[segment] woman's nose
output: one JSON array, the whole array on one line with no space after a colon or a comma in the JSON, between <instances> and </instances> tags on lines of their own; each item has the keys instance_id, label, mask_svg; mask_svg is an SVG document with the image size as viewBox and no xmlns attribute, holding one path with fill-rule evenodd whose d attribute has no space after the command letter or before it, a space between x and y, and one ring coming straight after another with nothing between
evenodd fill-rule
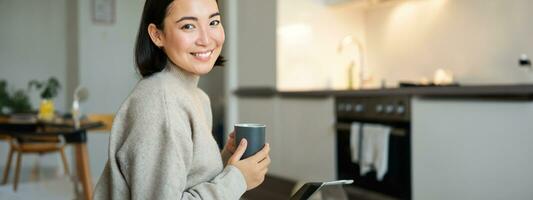
<instances>
[{"instance_id":1,"label":"woman's nose","mask_svg":"<svg viewBox=\"0 0 533 200\"><path fill-rule=\"evenodd\" d=\"M210 40L209 29L204 27L205 28L200 28L199 31L198 37L196 41L196 44L200 46L205 46L209 44Z\"/></svg>"}]
</instances>

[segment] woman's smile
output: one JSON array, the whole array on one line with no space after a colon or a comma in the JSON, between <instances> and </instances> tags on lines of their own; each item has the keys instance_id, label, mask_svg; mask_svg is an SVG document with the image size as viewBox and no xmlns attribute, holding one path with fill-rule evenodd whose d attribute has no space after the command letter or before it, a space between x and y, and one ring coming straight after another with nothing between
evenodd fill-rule
<instances>
[{"instance_id":1,"label":"woman's smile","mask_svg":"<svg viewBox=\"0 0 533 200\"><path fill-rule=\"evenodd\" d=\"M182 69L197 75L207 74L213 67L220 54L225 38L224 30L222 25L218 8L217 2L212 0L177 0L170 2L163 26L158 27L154 24L149 25L148 30L155 45L163 50L170 62Z\"/></svg>"},{"instance_id":2,"label":"woman's smile","mask_svg":"<svg viewBox=\"0 0 533 200\"><path fill-rule=\"evenodd\" d=\"M207 62L211 60L211 56L213 52L213 50L208 50L206 51L202 51L194 52L190 53L195 59L201 62Z\"/></svg>"}]
</instances>

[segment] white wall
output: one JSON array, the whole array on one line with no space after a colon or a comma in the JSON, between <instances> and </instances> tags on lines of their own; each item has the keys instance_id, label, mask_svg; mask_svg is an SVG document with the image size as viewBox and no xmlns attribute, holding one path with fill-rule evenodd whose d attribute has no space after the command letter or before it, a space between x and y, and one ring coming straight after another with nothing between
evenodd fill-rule
<instances>
[{"instance_id":1,"label":"white wall","mask_svg":"<svg viewBox=\"0 0 533 200\"><path fill-rule=\"evenodd\" d=\"M237 62L238 68L237 72L238 76L237 82L240 87L263 87L268 86L275 87L276 81L276 37L275 33L276 29L276 1L252 0L238 1L237 7L237 11L228 11L231 12L238 12L238 17L235 25L238 32L238 40L237 44L238 52Z\"/></svg>"},{"instance_id":2,"label":"white wall","mask_svg":"<svg viewBox=\"0 0 533 200\"><path fill-rule=\"evenodd\" d=\"M225 83L225 92L226 111L225 116L226 132L233 130L233 124L239 122L239 114L242 110L238 99L233 93L236 89L244 87L276 87L276 17L277 1L251 0L242 1L236 0L229 0L225 1L221 1L225 13L224 22L225 29L227 34L224 54L228 60L224 75Z\"/></svg>"},{"instance_id":3,"label":"white wall","mask_svg":"<svg viewBox=\"0 0 533 200\"><path fill-rule=\"evenodd\" d=\"M454 72L458 81L467 84L494 84L533 83L533 73L526 73L517 66L519 54L526 53L533 57L533 41L530 37L533 33L533 27L528 25L527 19L533 17L529 9L533 6L533 1L527 0L490 1L482 0L466 0L462 1L444 0L428 0L424 1L400 1L396 3L376 6L368 10L367 17L367 38L369 65L379 79L385 78L389 84L395 85L396 80L418 80L423 76L431 78L435 70L439 68L449 69Z\"/></svg>"},{"instance_id":4,"label":"white wall","mask_svg":"<svg viewBox=\"0 0 533 200\"><path fill-rule=\"evenodd\" d=\"M5 79L11 87L18 89L26 89L29 81L34 79L39 80L46 80L52 76L56 77L63 86L58 95L54 100L56 107L59 111L66 111L66 94L65 90L66 80L66 50L67 42L65 39L67 34L66 29L66 9L65 0L0 0L0 43L0 79ZM40 97L38 92L34 90L31 93L33 108L38 109Z\"/></svg>"},{"instance_id":5,"label":"white wall","mask_svg":"<svg viewBox=\"0 0 533 200\"><path fill-rule=\"evenodd\" d=\"M116 16L115 23L106 25L93 23L91 13L91 1L86 1L82 0L78 1L79 17L78 21L79 33L79 79L80 84L88 88L90 94L87 102L82 103L82 112L89 113L109 113L113 114L118 111L119 107L129 94L140 77L136 74L134 62L133 51L137 32L144 3L144 0L116 0ZM91 174L94 178L92 183L96 185L97 179L101 173L107 160L108 144L109 133L98 133L90 132L88 139L88 144L90 159Z\"/></svg>"},{"instance_id":6,"label":"white wall","mask_svg":"<svg viewBox=\"0 0 533 200\"><path fill-rule=\"evenodd\" d=\"M135 70L133 51L143 5L145 1L141 0L132 1L130 0L116 0L116 20L114 24L109 25L93 23L91 13L91 1L79 1L79 64L80 84L89 88L90 95L88 101L82 106L87 112L98 113L115 113L120 105L130 92L139 78Z\"/></svg>"},{"instance_id":7,"label":"white wall","mask_svg":"<svg viewBox=\"0 0 533 200\"><path fill-rule=\"evenodd\" d=\"M224 131L226 135L233 130L232 125L238 122L238 113L239 109L238 104L238 98L233 93L238 87L238 61L237 63L238 55L238 41L239 34L238 29L238 19L239 15L237 11L238 9L238 0L226 0L219 3L220 8L223 15L222 20L226 35L226 39L222 53L227 59L223 76L225 86L223 90L224 94L224 104L225 108L224 117Z\"/></svg>"},{"instance_id":8,"label":"white wall","mask_svg":"<svg viewBox=\"0 0 533 200\"><path fill-rule=\"evenodd\" d=\"M337 52L341 39L348 35L354 35L364 46L365 40L365 16L364 5L357 1L353 3L342 4L335 6L329 6L316 0L291 0L291 1L278 1L277 38L277 88L281 90L324 89L346 89L348 81L347 70L352 54L356 53L354 49L346 49L341 53Z\"/></svg>"},{"instance_id":9,"label":"white wall","mask_svg":"<svg viewBox=\"0 0 533 200\"><path fill-rule=\"evenodd\" d=\"M346 34L353 34L359 37L364 45L366 64L372 78L371 86L379 86L384 79L389 87L396 86L399 80L418 81L424 77L432 79L434 71L440 68L451 70L455 75L457 81L464 84L504 84L533 83L533 73L518 67L518 58L521 52L533 57L533 40L529 39L533 32L533 26L528 26L527 20L533 16L529 10L533 5L533 1L527 0L488 1L482 0L398 0L364 6L358 5L361 1L333 6L325 6L314 0L279 1L278 8L278 58L277 87L282 90L293 89L322 89L331 86L335 89L341 89L346 83L346 59L334 52L341 37ZM288 33L289 37L280 37L280 33L287 25L302 24L308 28L294 28ZM328 75L334 78L328 82Z\"/></svg>"}]
</instances>

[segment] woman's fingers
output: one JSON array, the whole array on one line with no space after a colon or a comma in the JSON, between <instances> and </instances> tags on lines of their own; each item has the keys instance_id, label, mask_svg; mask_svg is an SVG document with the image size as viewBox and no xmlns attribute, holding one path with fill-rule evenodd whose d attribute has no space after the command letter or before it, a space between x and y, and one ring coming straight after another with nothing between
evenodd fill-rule
<instances>
[{"instance_id":1,"label":"woman's fingers","mask_svg":"<svg viewBox=\"0 0 533 200\"><path fill-rule=\"evenodd\" d=\"M246 139L242 139L239 144L239 145L232 156L231 156L229 160L231 161L230 163L236 162L240 160L245 151L247 146L247 142Z\"/></svg>"},{"instance_id":2,"label":"woman's fingers","mask_svg":"<svg viewBox=\"0 0 533 200\"><path fill-rule=\"evenodd\" d=\"M266 143L262 150L261 150L251 157L249 158L256 163L258 163L266 158L269 154L270 148L268 143Z\"/></svg>"},{"instance_id":3,"label":"woman's fingers","mask_svg":"<svg viewBox=\"0 0 533 200\"><path fill-rule=\"evenodd\" d=\"M235 147L236 146L235 143L235 135L233 131L228 137L227 142L228 145L231 145L231 147Z\"/></svg>"},{"instance_id":4,"label":"woman's fingers","mask_svg":"<svg viewBox=\"0 0 533 200\"><path fill-rule=\"evenodd\" d=\"M269 164L270 166L271 160L270 156L267 156L265 159L258 163L260 169L261 168L268 168Z\"/></svg>"},{"instance_id":5,"label":"woman's fingers","mask_svg":"<svg viewBox=\"0 0 533 200\"><path fill-rule=\"evenodd\" d=\"M227 142L231 142L234 143L235 141L235 132L233 132L235 131L231 132L228 136Z\"/></svg>"},{"instance_id":6,"label":"woman's fingers","mask_svg":"<svg viewBox=\"0 0 533 200\"><path fill-rule=\"evenodd\" d=\"M223 152L228 153L231 155L234 154L234 153L236 149L238 144L235 144L235 139L233 131L228 137L228 138L224 147Z\"/></svg>"}]
</instances>

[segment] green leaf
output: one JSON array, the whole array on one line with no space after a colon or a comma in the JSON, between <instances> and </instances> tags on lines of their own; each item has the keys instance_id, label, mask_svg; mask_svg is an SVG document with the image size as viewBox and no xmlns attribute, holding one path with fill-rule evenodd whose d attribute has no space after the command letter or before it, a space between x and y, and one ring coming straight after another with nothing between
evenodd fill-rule
<instances>
[{"instance_id":1,"label":"green leaf","mask_svg":"<svg viewBox=\"0 0 533 200\"><path fill-rule=\"evenodd\" d=\"M29 112L33 109L32 108L29 98L27 94L24 90L16 90L12 96L10 100L10 102L8 102L9 107L11 108L12 112L17 113Z\"/></svg>"},{"instance_id":2,"label":"green leaf","mask_svg":"<svg viewBox=\"0 0 533 200\"><path fill-rule=\"evenodd\" d=\"M58 92L61 87L60 83L55 77L51 77L46 81L42 81L33 80L29 82L28 87L30 90L33 86L34 87L38 90L42 90L40 89L43 88L40 95L42 99L51 99L57 96Z\"/></svg>"}]
</instances>

